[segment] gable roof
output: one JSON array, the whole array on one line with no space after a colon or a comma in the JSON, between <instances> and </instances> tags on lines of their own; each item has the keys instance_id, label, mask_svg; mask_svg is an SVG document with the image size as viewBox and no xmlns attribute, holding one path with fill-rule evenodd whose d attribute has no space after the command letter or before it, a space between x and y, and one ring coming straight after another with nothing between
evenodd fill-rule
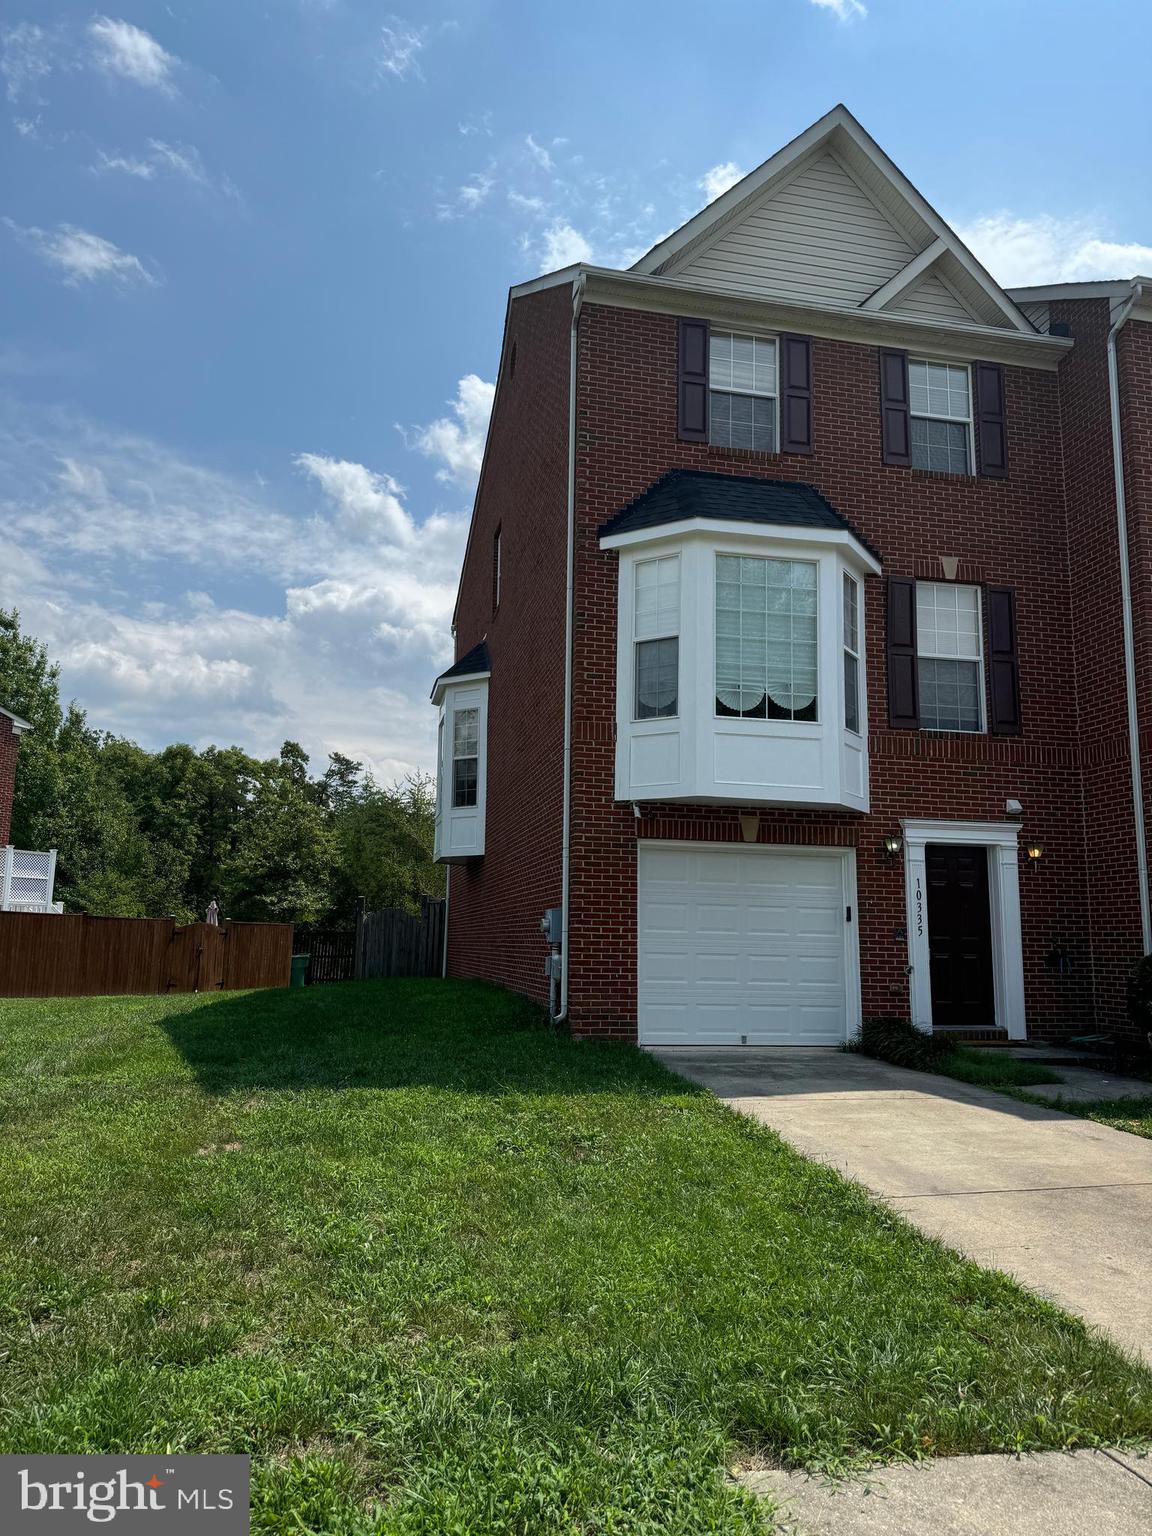
<instances>
[{"instance_id":1,"label":"gable roof","mask_svg":"<svg viewBox=\"0 0 1152 1536\"><path fill-rule=\"evenodd\" d=\"M438 676L433 686L432 697L435 703L446 682L466 678L480 678L489 676L491 672L490 654L485 641L481 641L450 667Z\"/></svg>"},{"instance_id":2,"label":"gable roof","mask_svg":"<svg viewBox=\"0 0 1152 1536\"><path fill-rule=\"evenodd\" d=\"M600 527L597 534L603 538L692 519L740 522L847 532L878 561L879 555L846 519L813 487L805 483L757 478L699 470L677 469L670 471Z\"/></svg>"},{"instance_id":3,"label":"gable roof","mask_svg":"<svg viewBox=\"0 0 1152 1536\"><path fill-rule=\"evenodd\" d=\"M629 269L635 274L679 279L691 285L785 299L807 296L828 307L895 315L938 316L952 324L991 326L1032 336L1036 330L1024 314L842 103L649 251Z\"/></svg>"}]
</instances>

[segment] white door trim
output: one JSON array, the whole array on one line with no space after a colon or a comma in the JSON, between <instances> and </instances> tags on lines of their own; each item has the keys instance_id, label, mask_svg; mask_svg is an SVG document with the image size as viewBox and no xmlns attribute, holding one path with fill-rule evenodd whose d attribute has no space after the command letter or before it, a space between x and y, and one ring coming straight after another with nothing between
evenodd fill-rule
<instances>
[{"instance_id":1,"label":"white door trim","mask_svg":"<svg viewBox=\"0 0 1152 1536\"><path fill-rule=\"evenodd\" d=\"M1020 823L907 820L903 822L909 946L909 973L912 1022L929 1033L933 1028L926 888L926 846L930 843L985 847L988 855L988 879L996 1024L1012 1039L1027 1039L1020 909L1018 845Z\"/></svg>"},{"instance_id":2,"label":"white door trim","mask_svg":"<svg viewBox=\"0 0 1152 1536\"><path fill-rule=\"evenodd\" d=\"M857 1039L861 1031L862 1011L859 940L859 909L857 893L857 864L855 848L826 845L799 845L677 839L638 838L636 873L636 945L639 952L641 885L639 863L641 850L646 848L680 850L684 848L752 854L762 853L806 857L838 856L841 860L844 905L851 910L851 921L844 921L844 954L846 1041ZM639 1014L639 976L636 978L636 1007Z\"/></svg>"}]
</instances>

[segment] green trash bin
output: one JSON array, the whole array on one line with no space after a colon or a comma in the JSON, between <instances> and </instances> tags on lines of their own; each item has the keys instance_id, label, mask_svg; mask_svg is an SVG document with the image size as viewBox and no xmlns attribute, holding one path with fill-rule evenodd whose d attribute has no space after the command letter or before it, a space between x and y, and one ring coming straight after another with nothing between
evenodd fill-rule
<instances>
[{"instance_id":1,"label":"green trash bin","mask_svg":"<svg viewBox=\"0 0 1152 1536\"><path fill-rule=\"evenodd\" d=\"M294 988L303 988L311 956L307 954L298 954L291 957L291 975L290 986Z\"/></svg>"}]
</instances>

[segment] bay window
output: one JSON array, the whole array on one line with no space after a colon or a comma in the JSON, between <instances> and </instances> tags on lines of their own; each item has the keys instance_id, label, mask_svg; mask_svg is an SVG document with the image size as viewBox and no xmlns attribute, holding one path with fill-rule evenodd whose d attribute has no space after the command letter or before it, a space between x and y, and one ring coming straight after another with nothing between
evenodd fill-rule
<instances>
[{"instance_id":1,"label":"bay window","mask_svg":"<svg viewBox=\"0 0 1152 1536\"><path fill-rule=\"evenodd\" d=\"M453 808L476 807L478 792L479 732L479 707L457 708L453 714L453 761L452 766Z\"/></svg>"},{"instance_id":2,"label":"bay window","mask_svg":"<svg viewBox=\"0 0 1152 1536\"><path fill-rule=\"evenodd\" d=\"M717 554L716 561L715 634L715 708L718 716L781 720L814 721L818 720L817 609L817 565L811 561Z\"/></svg>"},{"instance_id":3,"label":"bay window","mask_svg":"<svg viewBox=\"0 0 1152 1536\"><path fill-rule=\"evenodd\" d=\"M843 657L844 679L844 723L847 730L859 734L861 729L860 700L860 671L859 584L850 574L843 573Z\"/></svg>"},{"instance_id":4,"label":"bay window","mask_svg":"<svg viewBox=\"0 0 1152 1536\"><path fill-rule=\"evenodd\" d=\"M661 801L697 805L835 806L865 813L869 807L864 576L881 572L872 550L806 487L751 481L734 493L729 478L682 470L678 481L660 483L648 494L670 514L664 523L648 522L643 499L600 530L600 548L619 552L616 664L615 799L637 805ZM734 511L747 513L749 496L762 496L766 511L781 514L783 496L808 523L755 521L751 516L692 516L693 497L705 493L729 496Z\"/></svg>"},{"instance_id":5,"label":"bay window","mask_svg":"<svg viewBox=\"0 0 1152 1536\"><path fill-rule=\"evenodd\" d=\"M634 568L634 685L633 718L638 720L676 717L678 713L679 674L680 560L678 555L637 562Z\"/></svg>"}]
</instances>

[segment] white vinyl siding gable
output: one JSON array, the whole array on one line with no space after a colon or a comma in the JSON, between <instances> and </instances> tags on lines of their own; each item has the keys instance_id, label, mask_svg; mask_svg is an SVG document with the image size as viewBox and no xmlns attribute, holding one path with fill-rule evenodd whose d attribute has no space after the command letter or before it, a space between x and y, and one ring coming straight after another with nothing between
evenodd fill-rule
<instances>
[{"instance_id":1,"label":"white vinyl siding gable","mask_svg":"<svg viewBox=\"0 0 1152 1536\"><path fill-rule=\"evenodd\" d=\"M706 288L740 290L760 295L854 309L907 264L916 252L831 154L824 154L758 207L754 207L706 247L696 250L684 266L671 269L669 275Z\"/></svg>"},{"instance_id":2,"label":"white vinyl siding gable","mask_svg":"<svg viewBox=\"0 0 1152 1536\"><path fill-rule=\"evenodd\" d=\"M982 323L973 319L966 309L935 274L929 273L909 292L903 295L895 302L885 307L883 313L904 315L951 325L973 326Z\"/></svg>"}]
</instances>

